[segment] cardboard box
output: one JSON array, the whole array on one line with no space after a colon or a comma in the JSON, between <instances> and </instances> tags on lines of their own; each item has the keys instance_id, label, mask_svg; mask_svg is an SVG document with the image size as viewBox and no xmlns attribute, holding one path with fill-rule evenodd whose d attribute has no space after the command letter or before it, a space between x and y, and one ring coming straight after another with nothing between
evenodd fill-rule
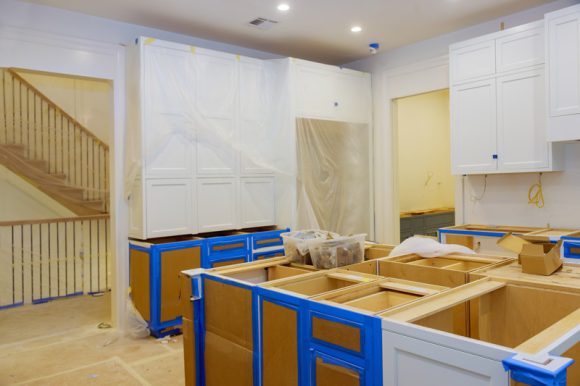
<instances>
[{"instance_id":1,"label":"cardboard box","mask_svg":"<svg viewBox=\"0 0 580 386\"><path fill-rule=\"evenodd\" d=\"M560 248L562 243L560 240L557 244L545 243L536 243L524 244L521 252L519 255L521 262L523 272L525 273L541 275L550 275L559 269L562 265L562 261L560 257Z\"/></svg>"},{"instance_id":2,"label":"cardboard box","mask_svg":"<svg viewBox=\"0 0 580 386\"><path fill-rule=\"evenodd\" d=\"M560 240L556 245L543 240L539 242L526 240L508 233L497 241L497 244L505 249L509 250L518 254L518 262L522 267L522 271L525 273L541 275L550 275L562 266L562 261L560 257L560 248L562 243Z\"/></svg>"}]
</instances>

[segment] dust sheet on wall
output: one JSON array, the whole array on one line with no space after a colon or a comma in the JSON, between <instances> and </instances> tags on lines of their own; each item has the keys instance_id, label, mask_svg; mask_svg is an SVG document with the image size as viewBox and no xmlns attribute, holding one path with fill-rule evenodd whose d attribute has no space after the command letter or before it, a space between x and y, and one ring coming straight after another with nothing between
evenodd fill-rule
<instances>
[{"instance_id":1,"label":"dust sheet on wall","mask_svg":"<svg viewBox=\"0 0 580 386\"><path fill-rule=\"evenodd\" d=\"M298 163L298 224L303 225L307 228L318 228L333 231L344 235L360 233L370 234L370 209L369 133L368 125L314 119L298 118L297 123Z\"/></svg>"}]
</instances>

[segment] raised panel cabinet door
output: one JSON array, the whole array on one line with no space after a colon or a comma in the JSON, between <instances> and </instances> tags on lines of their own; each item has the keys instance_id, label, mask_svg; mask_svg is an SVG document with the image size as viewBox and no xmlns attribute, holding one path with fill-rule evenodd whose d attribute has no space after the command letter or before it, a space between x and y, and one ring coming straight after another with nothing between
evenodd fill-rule
<instances>
[{"instance_id":1,"label":"raised panel cabinet door","mask_svg":"<svg viewBox=\"0 0 580 386\"><path fill-rule=\"evenodd\" d=\"M498 159L500 171L513 171L517 170L528 171L549 167L549 155L550 151L546 136L545 93L544 70L540 69L508 76L499 77L497 81L498 123Z\"/></svg>"},{"instance_id":2,"label":"raised panel cabinet door","mask_svg":"<svg viewBox=\"0 0 580 386\"><path fill-rule=\"evenodd\" d=\"M371 91L371 86L369 74L350 71L345 70L341 70L337 75L336 87L337 103L336 109L337 113L337 120L356 123L366 123L370 121Z\"/></svg>"},{"instance_id":3,"label":"raised panel cabinet door","mask_svg":"<svg viewBox=\"0 0 580 386\"><path fill-rule=\"evenodd\" d=\"M336 114L335 103L338 103L336 91L336 86L337 76L336 71L329 67L328 69L320 67L306 64L296 64L296 100L297 116L307 118L334 119Z\"/></svg>"},{"instance_id":4,"label":"raised panel cabinet door","mask_svg":"<svg viewBox=\"0 0 580 386\"><path fill-rule=\"evenodd\" d=\"M274 177L266 177L252 178L242 177L240 180L240 195L241 227L248 228L262 226L275 225L275 214L276 210L275 199L275 190Z\"/></svg>"},{"instance_id":5,"label":"raised panel cabinet door","mask_svg":"<svg viewBox=\"0 0 580 386\"><path fill-rule=\"evenodd\" d=\"M143 116L142 126L144 138L143 160L147 177L160 178L184 178L191 177L193 172L193 158L195 138L195 129L192 123L188 118L188 100L185 96L190 95L189 102L194 101L191 94L194 87L194 80L190 71L191 59L191 52L167 47L151 45L145 45L143 49Z\"/></svg>"},{"instance_id":6,"label":"raised panel cabinet door","mask_svg":"<svg viewBox=\"0 0 580 386\"><path fill-rule=\"evenodd\" d=\"M161 237L186 234L196 233L193 222L194 216L192 183L191 179L151 179L146 181L147 232L148 238Z\"/></svg>"},{"instance_id":7,"label":"raised panel cabinet door","mask_svg":"<svg viewBox=\"0 0 580 386\"><path fill-rule=\"evenodd\" d=\"M542 23L538 23L534 27L518 32L511 33L496 40L496 69L498 73L545 63L544 36L544 29Z\"/></svg>"},{"instance_id":8,"label":"raised panel cabinet door","mask_svg":"<svg viewBox=\"0 0 580 386\"><path fill-rule=\"evenodd\" d=\"M580 114L580 7L577 12L554 18L547 17L546 23L548 44L548 51L549 114L553 117L575 114Z\"/></svg>"},{"instance_id":9,"label":"raised panel cabinet door","mask_svg":"<svg viewBox=\"0 0 580 386\"><path fill-rule=\"evenodd\" d=\"M495 361L485 357L435 344L408 336L389 332L383 330L383 386L416 386L420 385L471 386L506 386L510 384L508 373L503 369L501 361Z\"/></svg>"},{"instance_id":10,"label":"raised panel cabinet door","mask_svg":"<svg viewBox=\"0 0 580 386\"><path fill-rule=\"evenodd\" d=\"M272 173L272 143L273 129L268 115L272 108L271 104L272 98L272 88L262 60L241 57L239 63L239 114L240 136L241 168L242 174L267 174Z\"/></svg>"},{"instance_id":11,"label":"raised panel cabinet door","mask_svg":"<svg viewBox=\"0 0 580 386\"><path fill-rule=\"evenodd\" d=\"M237 179L233 178L197 178L197 198L198 226L199 232L208 232L234 229L238 228L238 204Z\"/></svg>"},{"instance_id":12,"label":"raised panel cabinet door","mask_svg":"<svg viewBox=\"0 0 580 386\"><path fill-rule=\"evenodd\" d=\"M455 84L477 78L493 75L495 72L495 40L491 40L456 48L452 48L450 52L450 71L452 84Z\"/></svg>"},{"instance_id":13,"label":"raised panel cabinet door","mask_svg":"<svg viewBox=\"0 0 580 386\"><path fill-rule=\"evenodd\" d=\"M197 173L201 175L234 175L237 171L237 162L238 158L237 145L238 137L236 127L236 103L238 96L237 69L237 61L235 56L211 51L198 49L194 55L194 68L196 83L196 90L194 118L197 129Z\"/></svg>"},{"instance_id":14,"label":"raised panel cabinet door","mask_svg":"<svg viewBox=\"0 0 580 386\"><path fill-rule=\"evenodd\" d=\"M496 89L495 79L474 82L451 88L451 150L452 174L467 174L491 172L497 170L496 143Z\"/></svg>"}]
</instances>

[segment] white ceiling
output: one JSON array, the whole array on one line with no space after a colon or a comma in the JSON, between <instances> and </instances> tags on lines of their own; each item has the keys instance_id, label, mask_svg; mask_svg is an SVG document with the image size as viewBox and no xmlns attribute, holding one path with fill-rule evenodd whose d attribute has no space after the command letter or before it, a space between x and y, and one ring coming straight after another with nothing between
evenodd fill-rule
<instances>
[{"instance_id":1,"label":"white ceiling","mask_svg":"<svg viewBox=\"0 0 580 386\"><path fill-rule=\"evenodd\" d=\"M528 8L547 3L552 0L316 0L74 0L28 0L33 2L117 20L242 46L279 54L335 64L343 64L369 55L368 43L379 42L383 51L429 38L441 34L490 20ZM258 16L279 21L271 30L266 31L247 26L248 22ZM284 13L277 10L277 5L284 1L292 7L289 12ZM356 24L362 26L364 30L358 34L350 33L350 27Z\"/></svg>"}]
</instances>

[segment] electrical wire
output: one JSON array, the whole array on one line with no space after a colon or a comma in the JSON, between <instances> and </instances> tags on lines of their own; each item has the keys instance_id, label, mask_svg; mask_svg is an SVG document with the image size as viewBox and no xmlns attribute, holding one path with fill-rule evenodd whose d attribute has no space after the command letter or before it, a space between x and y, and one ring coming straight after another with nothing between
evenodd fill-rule
<instances>
[{"instance_id":1,"label":"electrical wire","mask_svg":"<svg viewBox=\"0 0 580 386\"><path fill-rule=\"evenodd\" d=\"M477 201L481 201L484 197L486 192L487 184L487 173L484 177L484 184L482 193L478 196L473 194L472 192L470 193L471 199L473 202Z\"/></svg>"},{"instance_id":2,"label":"electrical wire","mask_svg":"<svg viewBox=\"0 0 580 386\"><path fill-rule=\"evenodd\" d=\"M528 192L528 203L533 204L538 208L543 208L545 203L543 193L542 182L541 178L543 173L539 173L538 183L531 185Z\"/></svg>"}]
</instances>

